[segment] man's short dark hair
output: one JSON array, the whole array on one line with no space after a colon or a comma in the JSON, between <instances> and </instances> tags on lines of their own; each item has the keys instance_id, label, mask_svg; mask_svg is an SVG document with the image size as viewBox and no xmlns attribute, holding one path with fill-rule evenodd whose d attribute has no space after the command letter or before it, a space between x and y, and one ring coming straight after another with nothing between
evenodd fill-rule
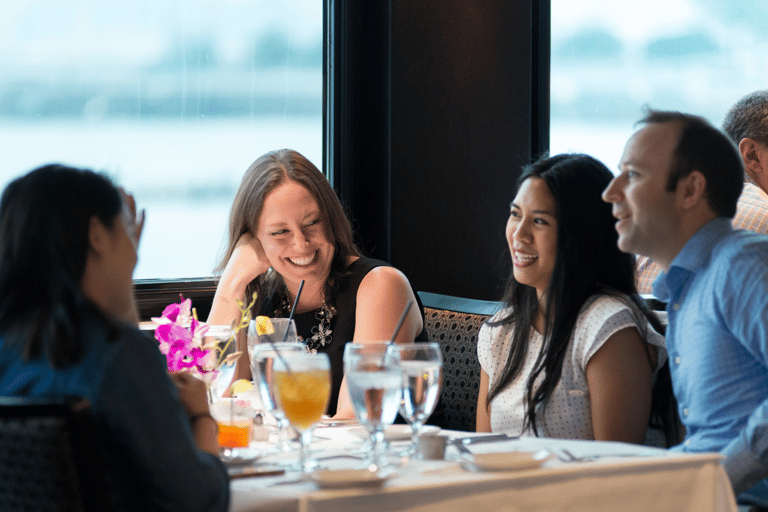
<instances>
[{"instance_id":1,"label":"man's short dark hair","mask_svg":"<svg viewBox=\"0 0 768 512\"><path fill-rule=\"evenodd\" d=\"M743 138L750 138L768 147L768 90L760 90L749 94L741 99L728 111L723 122L723 130L737 146Z\"/></svg>"},{"instance_id":2,"label":"man's short dark hair","mask_svg":"<svg viewBox=\"0 0 768 512\"><path fill-rule=\"evenodd\" d=\"M677 143L673 153L669 178L667 184L667 191L675 191L680 179L685 177L695 170L700 172L706 178L706 187L705 196L712 211L717 215L731 218L735 215L738 199L742 191L744 179L744 165L736 146L721 132L702 117L673 111L648 110L644 118L639 121L640 124L680 123L681 128Z\"/></svg>"}]
</instances>

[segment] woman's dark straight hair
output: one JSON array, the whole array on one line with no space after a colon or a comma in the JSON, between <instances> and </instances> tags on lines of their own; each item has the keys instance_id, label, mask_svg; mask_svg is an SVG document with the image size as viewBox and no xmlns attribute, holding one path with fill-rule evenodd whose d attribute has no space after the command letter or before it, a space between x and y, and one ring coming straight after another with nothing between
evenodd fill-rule
<instances>
[{"instance_id":1,"label":"woman's dark straight hair","mask_svg":"<svg viewBox=\"0 0 768 512\"><path fill-rule=\"evenodd\" d=\"M84 341L80 335L82 316L86 310L98 313L98 308L82 295L81 286L89 250L89 226L93 217L111 229L122 207L120 193L109 179L92 171L52 164L34 170L10 183L0 199L0 335L7 346L18 345L23 359L45 357L55 369L80 361L84 350Z\"/></svg>"},{"instance_id":2,"label":"woman's dark straight hair","mask_svg":"<svg viewBox=\"0 0 768 512\"><path fill-rule=\"evenodd\" d=\"M538 436L537 418L542 418L547 402L559 381L568 345L580 312L588 299L597 293L610 294L628 303L637 314L639 327L645 326L646 317L659 332L663 332L662 325L636 291L634 257L618 250L611 205L602 201L601 194L614 176L601 162L585 154L563 154L542 159L524 169L517 183L517 190L527 179L540 179L545 182L556 203L557 233L557 250L554 268L545 296L545 323L544 342L526 386L524 431L529 428ZM529 346L528 340L539 306L535 288L517 282L511 271L503 300L509 312L489 325L515 324L512 346L500 375L490 386L487 404L520 374ZM648 362L654 369L656 365L648 353ZM540 378L539 387L533 385ZM648 333L640 332L644 339Z\"/></svg>"}]
</instances>

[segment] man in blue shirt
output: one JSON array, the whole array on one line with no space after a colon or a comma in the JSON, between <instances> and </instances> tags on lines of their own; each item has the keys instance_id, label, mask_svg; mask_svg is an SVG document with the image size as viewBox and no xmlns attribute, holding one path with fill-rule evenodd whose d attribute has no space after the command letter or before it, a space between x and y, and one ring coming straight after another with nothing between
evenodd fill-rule
<instances>
[{"instance_id":1,"label":"man in blue shirt","mask_svg":"<svg viewBox=\"0 0 768 512\"><path fill-rule=\"evenodd\" d=\"M683 451L719 451L726 456L725 467L739 500L768 507L768 298L768 236L733 229L730 225L743 184L744 170L742 160L734 145L703 118L674 112L651 111L640 122L643 126L628 141L619 165L620 172L602 194L605 201L612 203L620 250L650 257L665 271L654 282L654 294L666 303L669 316L667 342L674 393L678 402L678 412L687 432L684 442L672 449Z\"/></svg>"}]
</instances>

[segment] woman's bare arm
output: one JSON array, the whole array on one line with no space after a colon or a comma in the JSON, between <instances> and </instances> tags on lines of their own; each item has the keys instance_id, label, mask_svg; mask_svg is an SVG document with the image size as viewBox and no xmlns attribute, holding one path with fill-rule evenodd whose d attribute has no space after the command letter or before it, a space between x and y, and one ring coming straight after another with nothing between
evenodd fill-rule
<instances>
[{"instance_id":1,"label":"woman's bare arm","mask_svg":"<svg viewBox=\"0 0 768 512\"><path fill-rule=\"evenodd\" d=\"M414 301L396 339L395 343L413 343L416 337L423 330L423 321L411 286L404 274L393 267L381 266L373 269L363 279L357 293L356 321L353 342L360 343L385 342L391 339L395 328L408 302ZM354 418L354 411L347 387L345 375L341 385L335 418Z\"/></svg>"},{"instance_id":2,"label":"woman's bare arm","mask_svg":"<svg viewBox=\"0 0 768 512\"><path fill-rule=\"evenodd\" d=\"M490 404L486 406L486 402L488 394L489 384L489 378L487 374L484 370L481 370L480 385L477 402L476 423L476 432L491 432L491 427L490 418L491 408Z\"/></svg>"},{"instance_id":3,"label":"woman's bare arm","mask_svg":"<svg viewBox=\"0 0 768 512\"><path fill-rule=\"evenodd\" d=\"M587 364L586 373L589 390L594 435L596 440L620 441L640 444L644 442L649 420L651 407L652 377L653 370L649 361L644 341L635 327L628 327L613 334L591 358ZM654 362L657 348L649 347Z\"/></svg>"}]
</instances>

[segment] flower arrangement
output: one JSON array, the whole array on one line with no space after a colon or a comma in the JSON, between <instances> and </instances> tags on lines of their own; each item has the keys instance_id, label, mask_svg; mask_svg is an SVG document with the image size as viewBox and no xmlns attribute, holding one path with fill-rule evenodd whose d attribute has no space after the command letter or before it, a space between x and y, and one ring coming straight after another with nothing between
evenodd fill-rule
<instances>
[{"instance_id":1,"label":"flower arrangement","mask_svg":"<svg viewBox=\"0 0 768 512\"><path fill-rule=\"evenodd\" d=\"M222 344L214 337L205 337L210 326L199 321L191 300L180 296L181 301L167 306L160 317L153 317L152 321L157 324L155 328L155 337L159 343L160 351L165 355L169 372L185 371L193 373L209 384L215 380L222 365L234 363L240 356L241 352L235 352L225 356L230 345L239 331L247 326L250 320L250 313L256 299L255 293L251 302L247 305L240 301L236 301L241 313L239 322L232 323L232 332L228 340Z\"/></svg>"}]
</instances>

